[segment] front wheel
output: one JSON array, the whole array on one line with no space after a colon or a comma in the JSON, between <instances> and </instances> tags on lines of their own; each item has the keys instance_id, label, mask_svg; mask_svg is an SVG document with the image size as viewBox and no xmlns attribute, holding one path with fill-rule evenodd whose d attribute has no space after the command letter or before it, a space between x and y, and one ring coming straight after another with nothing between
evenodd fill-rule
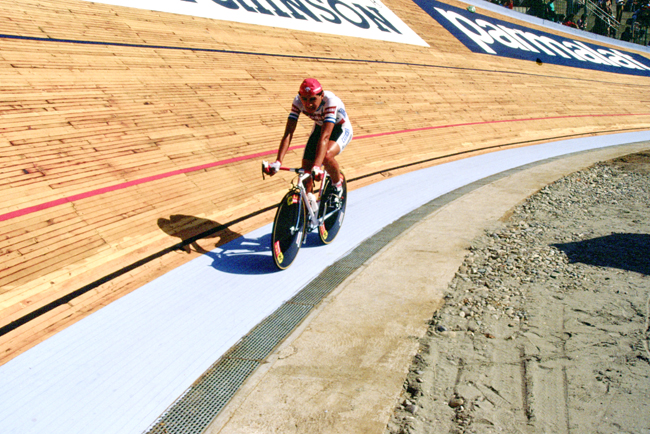
<instances>
[{"instance_id":1,"label":"front wheel","mask_svg":"<svg viewBox=\"0 0 650 434\"><path fill-rule=\"evenodd\" d=\"M289 267L296 257L301 246L305 229L306 216L305 211L300 195L299 191L290 191L283 199L278 208L274 221L272 235L272 253L275 264L279 269L283 270Z\"/></svg>"},{"instance_id":2,"label":"front wheel","mask_svg":"<svg viewBox=\"0 0 650 434\"><path fill-rule=\"evenodd\" d=\"M347 183L345 177L343 180L343 187L340 200L336 200L334 193L334 188L329 177L325 181L319 209L319 218L325 216L323 223L319 226L318 230L321 241L325 244L331 243L337 235L342 225L346 209L347 195Z\"/></svg>"}]
</instances>

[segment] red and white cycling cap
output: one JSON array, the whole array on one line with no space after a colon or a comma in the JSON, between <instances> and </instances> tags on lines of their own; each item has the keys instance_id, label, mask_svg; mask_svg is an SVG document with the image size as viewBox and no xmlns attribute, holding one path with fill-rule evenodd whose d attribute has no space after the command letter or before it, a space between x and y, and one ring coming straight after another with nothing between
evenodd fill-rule
<instances>
[{"instance_id":1,"label":"red and white cycling cap","mask_svg":"<svg viewBox=\"0 0 650 434\"><path fill-rule=\"evenodd\" d=\"M317 80L312 78L308 78L303 81L300 87L299 92L300 96L312 96L320 94L323 90L321 84Z\"/></svg>"}]
</instances>

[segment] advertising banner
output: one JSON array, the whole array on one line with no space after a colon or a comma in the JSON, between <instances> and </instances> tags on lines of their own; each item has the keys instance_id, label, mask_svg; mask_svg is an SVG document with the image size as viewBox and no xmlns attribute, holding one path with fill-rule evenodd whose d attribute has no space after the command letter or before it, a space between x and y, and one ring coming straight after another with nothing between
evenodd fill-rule
<instances>
[{"instance_id":1,"label":"advertising banner","mask_svg":"<svg viewBox=\"0 0 650 434\"><path fill-rule=\"evenodd\" d=\"M323 33L387 41L424 46L429 46L390 10L378 0L100 0L99 3L163 12L173 13L213 19Z\"/></svg>"},{"instance_id":2,"label":"advertising banner","mask_svg":"<svg viewBox=\"0 0 650 434\"><path fill-rule=\"evenodd\" d=\"M473 52L553 64L619 73L650 76L650 59L637 54L580 41L503 21L432 0L414 0L419 6Z\"/></svg>"}]
</instances>

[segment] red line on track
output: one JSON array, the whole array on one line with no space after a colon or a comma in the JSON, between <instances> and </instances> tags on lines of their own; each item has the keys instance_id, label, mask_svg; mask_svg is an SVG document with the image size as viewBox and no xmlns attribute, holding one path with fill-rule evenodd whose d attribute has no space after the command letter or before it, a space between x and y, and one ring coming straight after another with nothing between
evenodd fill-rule
<instances>
[{"instance_id":1,"label":"red line on track","mask_svg":"<svg viewBox=\"0 0 650 434\"><path fill-rule=\"evenodd\" d=\"M0 221L4 221L60 205L99 195L158 180L182 174L207 169L241 161L256 158L275 153L277 151L267 151L264 152L237 157L197 166L187 168L143 178L82 193L33 206L0 215ZM293 147L289 149L296 149L301 147Z\"/></svg>"},{"instance_id":2,"label":"red line on track","mask_svg":"<svg viewBox=\"0 0 650 434\"><path fill-rule=\"evenodd\" d=\"M178 170L135 180L86 192L47 202L0 215L0 222L8 220L50 208L103 194L162 179L178 175L216 167L250 159L258 158L277 153L273 150L242 156ZM522 119L514 119L491 121L485 121L465 123L434 126L387 132L360 136L353 138L357 140L421 131L467 126L516 122L592 117L638 116L646 116L650 113L638 113L636 114L611 114L589 115L559 116ZM305 146L296 146L289 149L293 150L303 148Z\"/></svg>"}]
</instances>

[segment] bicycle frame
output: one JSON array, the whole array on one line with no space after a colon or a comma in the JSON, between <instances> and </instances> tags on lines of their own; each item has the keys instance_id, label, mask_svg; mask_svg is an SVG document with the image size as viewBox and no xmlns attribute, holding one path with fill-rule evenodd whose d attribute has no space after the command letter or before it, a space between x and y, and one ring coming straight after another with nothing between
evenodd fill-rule
<instances>
[{"instance_id":1,"label":"bicycle frame","mask_svg":"<svg viewBox=\"0 0 650 434\"><path fill-rule=\"evenodd\" d=\"M306 188L304 182L311 177L311 174L302 169L285 168L281 166L280 170L289 171L296 173L298 173L298 180L294 183L292 183L294 189L298 190L300 194L302 205L306 209L308 216L308 224L307 232L310 232L321 225L323 222L329 215L318 217L318 209L312 209L312 205L308 197L308 193ZM330 176L325 171L318 193L318 200L317 204L319 203L323 193L323 188L325 184L325 180Z\"/></svg>"},{"instance_id":2,"label":"bicycle frame","mask_svg":"<svg viewBox=\"0 0 650 434\"><path fill-rule=\"evenodd\" d=\"M293 188L299 191L302 204L306 209L308 216L308 224L307 232L310 232L322 225L324 221L338 211L336 210L324 215L319 218L318 213L319 209L313 209L307 195L307 193L304 182L311 177L311 173L308 172L301 168L296 168L280 167L279 170L292 172L298 174L298 180L292 183ZM318 200L317 204L319 204L322 197L326 179L330 178L328 172L324 171L323 179L318 192ZM268 166L268 162L264 161L263 164L263 179L264 177L264 171Z\"/></svg>"},{"instance_id":3,"label":"bicycle frame","mask_svg":"<svg viewBox=\"0 0 650 434\"><path fill-rule=\"evenodd\" d=\"M291 187L279 204L273 223L271 249L275 264L279 269L283 270L290 266L296 257L301 245L305 242L307 233L317 229L322 244L329 244L335 239L340 229L345 213L345 206L347 194L347 184L343 184L344 195L339 196L332 191L330 175L325 172L320 186L317 192L318 198L313 205L309 198L310 194L307 189L305 184L312 177L311 173L301 168L292 168L280 167L279 170L295 172L298 176L291 181ZM268 162L264 161L262 165L262 175L271 173Z\"/></svg>"}]
</instances>

